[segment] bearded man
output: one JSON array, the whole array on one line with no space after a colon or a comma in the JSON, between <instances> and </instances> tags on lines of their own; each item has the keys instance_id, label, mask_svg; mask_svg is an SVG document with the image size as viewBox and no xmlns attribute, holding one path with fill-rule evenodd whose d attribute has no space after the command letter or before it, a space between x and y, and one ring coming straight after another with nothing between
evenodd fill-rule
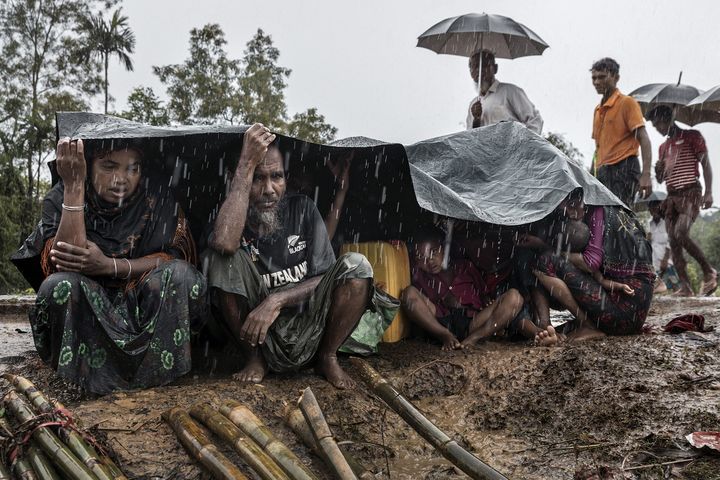
<instances>
[{"instance_id":1,"label":"bearded man","mask_svg":"<svg viewBox=\"0 0 720 480\"><path fill-rule=\"evenodd\" d=\"M339 365L336 352L350 334L369 305L372 288L372 267L364 256L354 253L344 255L336 261L323 220L313 202L304 195L287 195L283 156L274 142L276 137L263 124L255 124L246 131L240 156L228 194L219 211L204 259L213 305L246 358L245 367L234 377L241 381L260 383L268 371L278 372L295 371L315 360L316 370L337 388L350 388L355 384Z\"/></svg>"}]
</instances>

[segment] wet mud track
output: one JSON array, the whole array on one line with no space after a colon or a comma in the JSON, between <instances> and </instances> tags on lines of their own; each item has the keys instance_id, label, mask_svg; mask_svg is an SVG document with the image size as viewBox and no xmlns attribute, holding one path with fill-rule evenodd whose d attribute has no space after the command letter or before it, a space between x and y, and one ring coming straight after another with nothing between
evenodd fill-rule
<instances>
[{"instance_id":1,"label":"wet mud track","mask_svg":"<svg viewBox=\"0 0 720 480\"><path fill-rule=\"evenodd\" d=\"M444 431L489 464L513 479L720 479L720 457L692 450L683 437L693 431L720 430L720 299L674 300L662 297L655 300L648 321L654 332L639 336L612 338L553 348L535 348L526 343L489 341L468 352L443 353L437 346L415 340L383 345L381 355L370 358L368 362L412 399L414 404ZM19 356L16 351L0 359L0 368L25 375L47 392L65 402L82 422L114 451L123 469L133 478L208 478L180 447L170 429L160 420L160 413L171 406L233 398L246 404L322 478L332 478L319 459L300 443L280 418L285 405L295 403L302 389L311 385L335 434L377 478L416 479L466 478L360 384L354 391L337 391L308 370L293 376L269 376L262 385L243 385L233 382L229 372L199 370L171 385L142 391L113 394L94 399L82 398L76 389L54 376L31 351ZM667 335L658 328L677 315L693 312L705 315L707 326L715 326L716 332ZM622 471L626 468L691 459L670 465ZM242 466L238 457L226 450L230 457ZM343 362L351 374L357 378L350 364Z\"/></svg>"}]
</instances>

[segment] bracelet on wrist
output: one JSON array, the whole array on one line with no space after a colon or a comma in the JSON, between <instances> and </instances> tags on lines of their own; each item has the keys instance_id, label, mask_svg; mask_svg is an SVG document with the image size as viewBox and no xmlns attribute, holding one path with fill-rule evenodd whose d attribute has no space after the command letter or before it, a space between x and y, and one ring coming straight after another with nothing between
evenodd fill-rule
<instances>
[{"instance_id":1,"label":"bracelet on wrist","mask_svg":"<svg viewBox=\"0 0 720 480\"><path fill-rule=\"evenodd\" d=\"M117 278L118 274L117 263L117 259L115 258L113 258L114 274L113 278Z\"/></svg>"},{"instance_id":2,"label":"bracelet on wrist","mask_svg":"<svg viewBox=\"0 0 720 480\"><path fill-rule=\"evenodd\" d=\"M84 212L85 208L85 204L81 205L74 205L76 206L71 205L67 205L63 203L62 204L62 209L67 211L74 212Z\"/></svg>"},{"instance_id":3,"label":"bracelet on wrist","mask_svg":"<svg viewBox=\"0 0 720 480\"><path fill-rule=\"evenodd\" d=\"M125 258L124 259L128 265L128 272L126 277L124 277L124 280L126 280L130 279L132 272L132 266L129 259Z\"/></svg>"}]
</instances>

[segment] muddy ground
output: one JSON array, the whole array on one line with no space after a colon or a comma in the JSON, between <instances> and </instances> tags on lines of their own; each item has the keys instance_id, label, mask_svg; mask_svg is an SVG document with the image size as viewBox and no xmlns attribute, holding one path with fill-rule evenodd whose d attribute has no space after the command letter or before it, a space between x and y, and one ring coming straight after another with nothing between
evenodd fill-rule
<instances>
[{"instance_id":1,"label":"muddy ground","mask_svg":"<svg viewBox=\"0 0 720 480\"><path fill-rule=\"evenodd\" d=\"M436 346L417 340L382 345L381 355L368 359L373 366L404 391L431 420L475 454L511 479L720 479L720 457L691 449L684 437L693 431L720 430L720 298L679 300L656 298L648 321L654 332L640 336L613 338L554 348L542 348L499 340L488 342L469 352L442 353ZM31 350L30 330L23 317L4 316L0 322L0 369L24 374L45 391L65 402L92 431L115 452L119 463L130 478L192 479L209 477L187 456L159 415L169 407L232 398L245 403L322 478L331 478L321 461L296 439L279 417L285 404L295 402L301 390L311 385L335 433L378 478L409 479L448 479L464 477L391 411L362 386L352 391L337 391L309 371L293 376L269 376L262 385L239 385L230 379L231 362L221 361L225 371L203 367L173 385L143 391L114 394L94 399L82 399L76 390L55 377ZM704 314L714 333L661 334L659 327L675 316L690 312ZM637 466L683 460L692 460L659 467L625 470ZM357 373L345 362L351 375ZM228 454L241 466L237 456Z\"/></svg>"}]
</instances>

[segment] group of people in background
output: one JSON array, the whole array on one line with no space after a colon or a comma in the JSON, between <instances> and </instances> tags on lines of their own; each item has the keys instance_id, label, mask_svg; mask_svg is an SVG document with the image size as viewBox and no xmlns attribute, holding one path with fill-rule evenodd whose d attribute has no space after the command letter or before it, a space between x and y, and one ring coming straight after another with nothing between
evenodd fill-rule
<instances>
[{"instance_id":1,"label":"group of people in background","mask_svg":"<svg viewBox=\"0 0 720 480\"><path fill-rule=\"evenodd\" d=\"M667 279L679 296L710 295L717 289L717 271L709 264L702 249L690 236L690 230L702 207L706 209L712 207L712 170L705 141L700 131L681 129L675 121L672 108L665 105L656 106L647 112L646 118L666 140L660 145L654 171L657 183L665 183L668 197L661 201L648 198L652 193L652 149L640 105L632 97L622 94L618 88L620 66L613 58L603 58L594 63L590 69L593 86L602 97L593 114L592 133L596 148L591 167L591 173L626 205L631 208L635 205L636 195L647 202L653 216L649 226L659 277ZM498 68L492 52L480 52L469 58L470 75L478 85L479 95L472 101L468 112L467 127L472 128L509 120L521 123L540 135L543 123L540 114L522 89L514 85L500 82L495 78ZM703 279L698 292L693 291L687 270L686 252L697 261L702 271ZM657 290L662 292L665 281L658 281ZM666 228L667 237L658 229L659 224ZM703 183L699 183L701 166ZM670 248L661 242L666 238Z\"/></svg>"}]
</instances>

